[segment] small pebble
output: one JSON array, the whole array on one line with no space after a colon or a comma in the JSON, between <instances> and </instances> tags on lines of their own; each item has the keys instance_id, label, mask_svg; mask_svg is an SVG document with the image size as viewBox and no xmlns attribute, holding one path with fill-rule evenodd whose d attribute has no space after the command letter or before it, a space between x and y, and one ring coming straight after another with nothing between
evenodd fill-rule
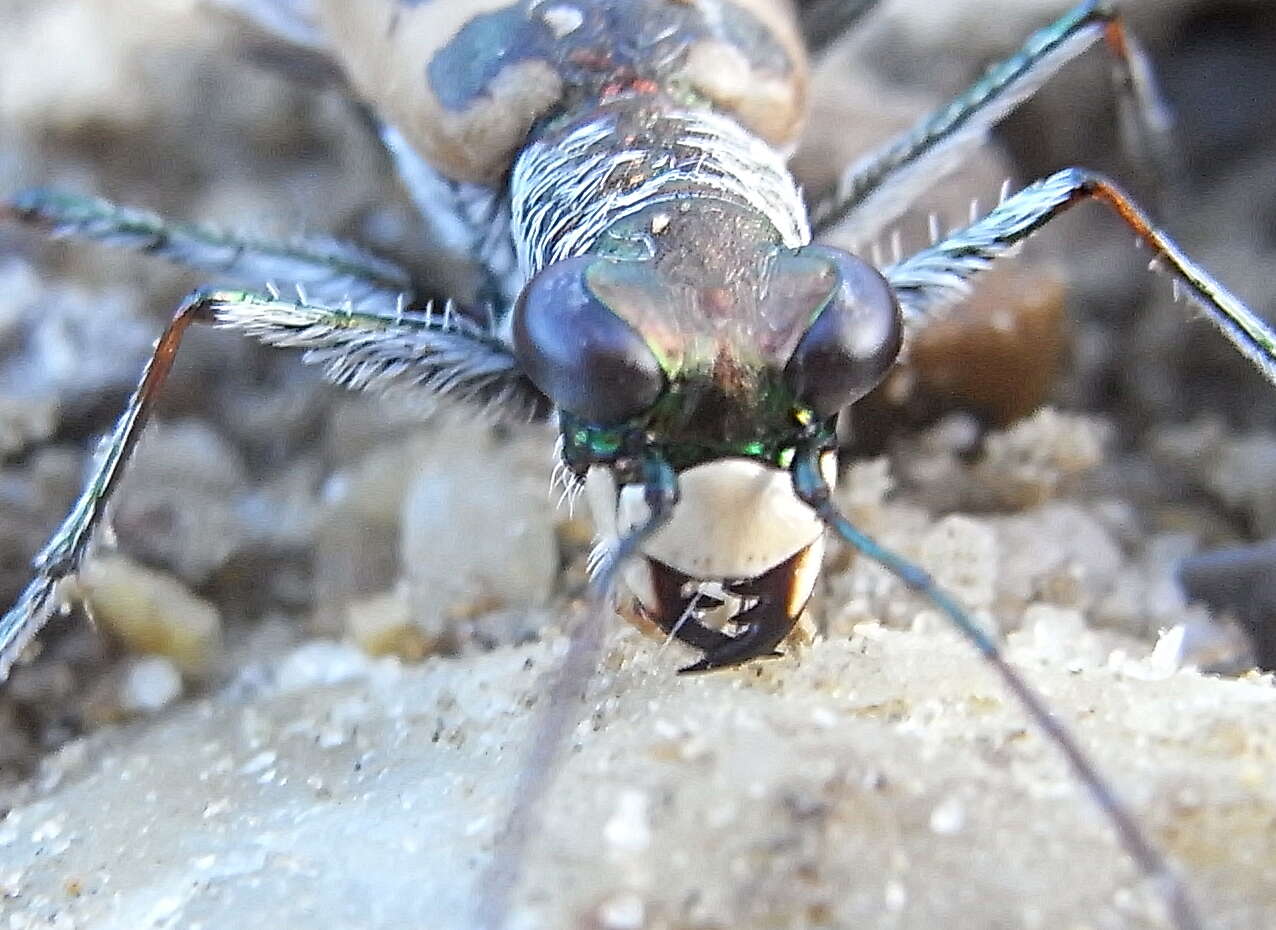
<instances>
[{"instance_id":1,"label":"small pebble","mask_svg":"<svg viewBox=\"0 0 1276 930\"><path fill-rule=\"evenodd\" d=\"M419 661L436 650L438 640L430 637L413 621L410 604L405 589L399 588L348 604L346 611L346 634L367 654L374 657L393 656L412 662Z\"/></svg>"},{"instance_id":2,"label":"small pebble","mask_svg":"<svg viewBox=\"0 0 1276 930\"><path fill-rule=\"evenodd\" d=\"M964 806L955 798L949 798L937 805L932 811L930 818L930 828L936 835L947 836L956 834L962 830L965 824L966 816Z\"/></svg>"},{"instance_id":3,"label":"small pebble","mask_svg":"<svg viewBox=\"0 0 1276 930\"><path fill-rule=\"evenodd\" d=\"M886 883L883 892L883 904L887 911L898 913L906 906L908 899L908 893L902 882L892 879Z\"/></svg>"},{"instance_id":4,"label":"small pebble","mask_svg":"<svg viewBox=\"0 0 1276 930\"><path fill-rule=\"evenodd\" d=\"M616 810L604 825L604 837L608 845L615 851L629 853L638 853L647 849L651 841L651 830L649 821L648 800L646 793L634 790L625 790L619 797Z\"/></svg>"},{"instance_id":5,"label":"small pebble","mask_svg":"<svg viewBox=\"0 0 1276 930\"><path fill-rule=\"evenodd\" d=\"M605 930L638 930L645 925L646 907L641 897L635 892L621 892L610 897L598 907L598 924Z\"/></svg>"},{"instance_id":6,"label":"small pebble","mask_svg":"<svg viewBox=\"0 0 1276 930\"><path fill-rule=\"evenodd\" d=\"M161 710L176 700L182 694L182 682L180 670L170 659L160 656L150 656L133 660L126 672L120 689L119 699L121 708L131 713L148 714Z\"/></svg>"},{"instance_id":7,"label":"small pebble","mask_svg":"<svg viewBox=\"0 0 1276 930\"><path fill-rule=\"evenodd\" d=\"M301 645L287 656L279 665L276 675L276 684L281 691L296 691L315 686L331 685L366 677L371 667L369 658L352 645L316 640Z\"/></svg>"},{"instance_id":8,"label":"small pebble","mask_svg":"<svg viewBox=\"0 0 1276 930\"><path fill-rule=\"evenodd\" d=\"M412 619L430 635L448 636L460 619L476 617L503 606L522 609L542 604L549 598L558 575L560 558L553 508L545 493L549 476L524 467L521 461L531 456L543 464L550 461L547 438L538 433L507 445L475 444L472 431L440 433L431 456L421 464L403 502L400 553L408 586Z\"/></svg>"},{"instance_id":9,"label":"small pebble","mask_svg":"<svg viewBox=\"0 0 1276 930\"><path fill-rule=\"evenodd\" d=\"M174 576L139 565L119 554L95 557L79 575L79 589L93 618L109 631L120 638L129 651L167 657L185 674L206 675L222 655L222 631L220 614L211 603L193 594Z\"/></svg>"},{"instance_id":10,"label":"small pebble","mask_svg":"<svg viewBox=\"0 0 1276 930\"><path fill-rule=\"evenodd\" d=\"M1101 642L1087 626L1084 615L1078 610L1042 603L1027 606L1022 619L1022 628L1028 634L1033 650L1041 657L1060 663L1080 663L1084 665L1098 665L1104 661L1106 654Z\"/></svg>"},{"instance_id":11,"label":"small pebble","mask_svg":"<svg viewBox=\"0 0 1276 930\"><path fill-rule=\"evenodd\" d=\"M921 548L921 561L932 573L938 583L969 609L988 608L994 600L1000 560L997 537L992 528L982 521L962 515L950 515L940 520L924 537Z\"/></svg>"},{"instance_id":12,"label":"small pebble","mask_svg":"<svg viewBox=\"0 0 1276 930\"><path fill-rule=\"evenodd\" d=\"M246 775L255 774L264 770L273 765L277 758L277 752L270 750L258 753L241 766L240 773Z\"/></svg>"}]
</instances>

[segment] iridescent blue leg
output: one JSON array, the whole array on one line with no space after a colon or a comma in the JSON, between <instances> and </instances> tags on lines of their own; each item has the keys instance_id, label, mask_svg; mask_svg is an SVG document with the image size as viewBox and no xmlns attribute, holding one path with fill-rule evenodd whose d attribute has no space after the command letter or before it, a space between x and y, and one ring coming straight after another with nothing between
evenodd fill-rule
<instances>
[{"instance_id":1,"label":"iridescent blue leg","mask_svg":"<svg viewBox=\"0 0 1276 930\"><path fill-rule=\"evenodd\" d=\"M1159 97L1147 58L1122 23L1113 3L1087 0L1047 27L1033 34L1016 54L989 69L985 75L955 100L920 121L914 128L853 164L845 173L834 196L811 211L816 236L836 226L854 240L869 242L894 220L927 188L960 165L969 152L983 141L988 131L1027 99L1066 64L1103 37L1114 58L1125 136L1138 155L1151 159L1159 172L1173 163L1169 113Z\"/></svg>"},{"instance_id":2,"label":"iridescent blue leg","mask_svg":"<svg viewBox=\"0 0 1276 930\"><path fill-rule=\"evenodd\" d=\"M1147 216L1123 191L1107 178L1083 169L1069 168L1028 186L981 219L932 246L883 270L900 301L908 328L917 329L968 294L971 280L1016 246L1066 210L1082 202L1097 200L1111 207L1153 254L1152 267L1170 276L1177 296L1184 296L1198 306L1246 358L1270 381L1276 384L1276 332L1186 254L1164 232L1152 225Z\"/></svg>"},{"instance_id":3,"label":"iridescent blue leg","mask_svg":"<svg viewBox=\"0 0 1276 930\"><path fill-rule=\"evenodd\" d=\"M836 507L819 465L820 448L815 443L800 451L793 466L794 490L844 542L890 571L910 589L924 597L945 614L962 635L966 637L997 672L1007 688L1021 704L1031 719L1061 751L1077 776L1114 827L1125 849L1165 900L1178 930L1201 930L1202 924L1185 885L1139 828L1137 822L1063 724L1052 715L1043 700L1007 662L996 643L974 621L968 612L921 568L884 547L855 527Z\"/></svg>"},{"instance_id":4,"label":"iridescent blue leg","mask_svg":"<svg viewBox=\"0 0 1276 930\"><path fill-rule=\"evenodd\" d=\"M301 237L289 242L277 242L225 232L205 225L171 222L149 212L90 197L46 189L30 189L0 203L0 220L10 219L60 238L81 238L162 258L192 269L212 273L225 282L260 288L275 283L288 288L299 286L320 303L340 303L350 299L361 306L389 308L410 297L411 283L408 274L393 264L345 243L318 236Z\"/></svg>"}]
</instances>

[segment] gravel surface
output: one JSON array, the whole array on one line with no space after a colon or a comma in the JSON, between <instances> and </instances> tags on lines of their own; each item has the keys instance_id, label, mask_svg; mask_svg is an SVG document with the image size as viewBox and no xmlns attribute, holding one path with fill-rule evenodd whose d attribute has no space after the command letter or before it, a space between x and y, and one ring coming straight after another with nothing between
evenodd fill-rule
<instances>
[{"instance_id":1,"label":"gravel surface","mask_svg":"<svg viewBox=\"0 0 1276 930\"><path fill-rule=\"evenodd\" d=\"M113 512L113 538L78 584L87 607L57 620L0 691L0 911L10 927L441 927L474 927L499 838L583 586L591 529L582 509L554 508L551 434L546 428L494 429L462 410L421 413L330 388L294 357L221 333L192 332ZM854 436L858 452L837 493L856 522L925 565L999 635L1188 879L1213 927L1276 926L1274 686L1229 618L1187 601L1174 578L1180 558L1276 534L1276 417L1271 392L1202 321L1190 321L1119 224L1093 206L1057 222L973 300L966 343L1001 339L977 327L993 310L1034 322L1001 355L1015 375L971 384L960 333L932 349L935 364L898 375ZM688 680L672 675L687 657L608 616L599 674L578 686L580 719L540 813L512 910L515 927L1165 927L1159 905L1054 752L938 616L887 574L833 550L803 634L784 660ZM0 19L0 192L44 183L267 235L302 230L342 235L411 264L440 293L465 286L464 273L433 256L361 113L309 59L278 58L237 23L196 0L4 0ZM1007 123L991 146L899 223L904 246L925 244L928 209L959 222L973 197L990 204L1006 176L1022 181L1077 163L1121 177L1195 256L1270 319L1276 309L1276 108L1276 16L1265 3L1128 2L1178 113L1183 175L1162 189L1120 153L1103 53L1091 51ZM73 499L93 443L119 410L164 320L198 278L146 259L2 228L0 252L0 594L8 603L27 579L27 562ZM817 75L811 131L795 163L809 191L828 187L840 162L937 105L1065 4L888 0L852 41L833 47Z\"/></svg>"}]
</instances>

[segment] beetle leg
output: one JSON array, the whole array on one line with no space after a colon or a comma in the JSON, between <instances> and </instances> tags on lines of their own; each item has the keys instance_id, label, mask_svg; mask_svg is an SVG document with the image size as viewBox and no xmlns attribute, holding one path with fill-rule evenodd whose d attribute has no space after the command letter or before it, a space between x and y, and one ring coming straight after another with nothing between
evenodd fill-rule
<instances>
[{"instance_id":1,"label":"beetle leg","mask_svg":"<svg viewBox=\"0 0 1276 930\"><path fill-rule=\"evenodd\" d=\"M406 395L430 404L443 397L479 403L510 422L537 419L548 413L548 402L524 375L509 347L495 333L449 304L417 311L370 312L348 305L339 308L316 305L267 294L237 291L215 292L217 325L244 333L272 346L305 349L303 361L320 366L329 380L348 388Z\"/></svg>"},{"instance_id":2,"label":"beetle leg","mask_svg":"<svg viewBox=\"0 0 1276 930\"><path fill-rule=\"evenodd\" d=\"M162 258L181 266L218 275L222 279L254 287L266 287L272 283L303 288L308 299L335 304L349 300L362 307L388 309L411 300L412 283L408 274L392 263L369 254L355 246L322 237L307 237L285 242L274 242L249 236L232 234L204 225L168 221L148 211L118 205L102 199L46 189L30 189L0 203L0 219L10 219L61 237L77 237Z\"/></svg>"},{"instance_id":3,"label":"beetle leg","mask_svg":"<svg viewBox=\"0 0 1276 930\"><path fill-rule=\"evenodd\" d=\"M326 377L352 389L417 390L432 399L447 395L500 405L517 416L527 417L544 409L545 401L525 379L505 344L468 318L444 311L376 313L320 306L244 291L196 291L185 300L159 339L139 383L103 447L80 498L33 563L37 574L0 622L0 681L4 681L13 662L58 607L57 584L78 571L107 504L114 492L170 370L185 331L194 321L234 329L272 345L306 348L305 361L323 366Z\"/></svg>"},{"instance_id":4,"label":"beetle leg","mask_svg":"<svg viewBox=\"0 0 1276 930\"><path fill-rule=\"evenodd\" d=\"M471 262L479 272L480 280L473 298L478 302L510 306L516 299L523 285L511 236L509 210L495 190L476 184L455 182L446 178L415 150L395 127L382 123L379 133L383 146L393 159L397 173L417 208L430 242L464 262Z\"/></svg>"},{"instance_id":5,"label":"beetle leg","mask_svg":"<svg viewBox=\"0 0 1276 930\"><path fill-rule=\"evenodd\" d=\"M1018 52L992 67L965 92L919 122L916 126L852 164L843 174L835 195L812 209L813 229L817 236L835 227L846 230L849 237L862 242L870 241L899 216L919 194L959 166L968 153L983 142L989 130L1032 96L1048 79L1102 37L1114 59L1124 134L1135 155L1149 159L1158 174L1170 173L1175 162L1168 111L1157 90L1147 58L1110 1L1085 0L1049 26L1035 32Z\"/></svg>"},{"instance_id":6,"label":"beetle leg","mask_svg":"<svg viewBox=\"0 0 1276 930\"><path fill-rule=\"evenodd\" d=\"M803 34L808 50L817 55L849 32L858 20L878 6L882 0L799 0L798 13Z\"/></svg>"},{"instance_id":7,"label":"beetle leg","mask_svg":"<svg viewBox=\"0 0 1276 930\"><path fill-rule=\"evenodd\" d=\"M952 595L938 585L926 570L885 547L853 525L832 500L832 492L821 468L821 450L814 444L798 450L792 472L794 491L844 543L889 571L910 590L922 596L945 615L957 631L967 639L993 669L1030 718L1064 756L1077 777L1114 828L1118 838L1144 875L1158 890L1178 930L1201 930L1204 926L1188 888L1143 831L1135 817L1060 720L1051 713L1044 699L1007 660L999 645Z\"/></svg>"},{"instance_id":8,"label":"beetle leg","mask_svg":"<svg viewBox=\"0 0 1276 930\"><path fill-rule=\"evenodd\" d=\"M6 678L11 665L59 605L56 588L61 581L77 572L108 502L118 483L172 365L184 333L193 322L212 322L211 307L203 295L197 292L182 304L158 341L138 385L98 457L90 479L71 511L34 561L36 575L10 610L0 620L0 682Z\"/></svg>"},{"instance_id":9,"label":"beetle leg","mask_svg":"<svg viewBox=\"0 0 1276 930\"><path fill-rule=\"evenodd\" d=\"M1028 186L981 219L953 233L939 243L883 270L899 299L907 326L914 329L967 295L970 280L1046 224L1076 204L1095 199L1111 207L1153 254L1152 268L1170 275L1176 296L1184 296L1200 307L1214 324L1267 379L1276 384L1276 332L1188 256L1166 234L1152 224L1144 212L1123 191L1107 178L1083 169L1068 168Z\"/></svg>"}]
</instances>

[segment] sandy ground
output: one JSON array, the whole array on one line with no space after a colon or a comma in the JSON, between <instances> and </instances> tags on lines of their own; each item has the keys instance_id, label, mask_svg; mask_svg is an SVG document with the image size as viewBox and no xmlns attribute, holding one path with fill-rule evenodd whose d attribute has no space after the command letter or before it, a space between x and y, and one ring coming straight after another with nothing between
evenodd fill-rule
<instances>
[{"instance_id":1,"label":"sandy ground","mask_svg":"<svg viewBox=\"0 0 1276 930\"><path fill-rule=\"evenodd\" d=\"M39 654L0 690L0 907L10 927L470 927L496 892L487 875L564 641L561 630L580 603L590 532L587 515L553 506L548 430L493 430L454 410L429 419L328 388L294 358L217 333L192 335L112 518L117 542L84 578L99 625L76 612L52 625ZM512 894L512 927L1167 927L1157 902L1051 749L940 619L887 575L835 551L810 616L815 637L772 664L687 680L672 673L687 657L607 616L600 673L577 687L579 717ZM1252 928L1276 924L1276 735L1271 678L1248 673L1243 638L1223 619L1185 602L1172 577L1181 556L1276 534L1273 395L1202 322L1187 322L1121 228L1094 208L1044 233L1008 281L1068 310L1070 349L1042 413L988 431L961 414L888 434L845 475L839 498L860 524L923 563L1006 639L1012 658L1048 697L1189 881L1212 927ZM244 32L190 0L87 0L55 5L2 0L0 25L0 191L43 182L268 234L303 228L341 234L426 268L416 223L355 106L247 62ZM1270 313L1276 166L1270 87L1276 19L1262 4L1149 3L1129 3L1179 111L1185 178L1160 198L1119 155L1101 54L1080 61L1009 124L996 146L931 198L950 216L976 195L990 201L1006 173L1023 180L1075 162L1128 178L1190 250L1258 309ZM0 592L10 599L26 579L26 562L73 496L89 448L121 405L165 316L197 279L140 258L0 230ZM950 7L898 0L820 69L811 135L797 163L811 190L829 182L836 155L869 146L961 86L1063 4L974 2ZM925 215L901 223L905 245L924 243Z\"/></svg>"}]
</instances>

